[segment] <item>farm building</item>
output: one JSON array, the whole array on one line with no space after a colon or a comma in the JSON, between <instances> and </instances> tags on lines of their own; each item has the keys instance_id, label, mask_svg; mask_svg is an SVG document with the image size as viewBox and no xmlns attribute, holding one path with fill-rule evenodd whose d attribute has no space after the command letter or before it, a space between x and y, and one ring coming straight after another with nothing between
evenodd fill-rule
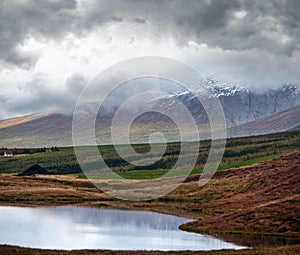
<instances>
[{"instance_id":1,"label":"farm building","mask_svg":"<svg viewBox=\"0 0 300 255\"><path fill-rule=\"evenodd\" d=\"M24 176L41 175L45 175L50 174L47 170L40 166L36 164L37 165L34 165L29 168L23 172L18 174L18 176Z\"/></svg>"},{"instance_id":2,"label":"farm building","mask_svg":"<svg viewBox=\"0 0 300 255\"><path fill-rule=\"evenodd\" d=\"M11 151L5 151L4 153L4 157L10 157L14 156L13 152Z\"/></svg>"}]
</instances>

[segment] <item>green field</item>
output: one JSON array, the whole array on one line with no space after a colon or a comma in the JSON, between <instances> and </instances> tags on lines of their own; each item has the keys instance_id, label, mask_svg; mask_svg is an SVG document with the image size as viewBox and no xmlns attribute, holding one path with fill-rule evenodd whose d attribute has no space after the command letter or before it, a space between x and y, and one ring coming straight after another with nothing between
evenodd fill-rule
<instances>
[{"instance_id":1,"label":"green field","mask_svg":"<svg viewBox=\"0 0 300 255\"><path fill-rule=\"evenodd\" d=\"M300 151L300 131L259 136L227 139L225 153L218 170L220 170L249 165L278 157L285 154ZM151 165L145 167L136 165L133 163L143 164L156 157L155 151L147 155L143 155L149 152L150 148L148 144L133 145L134 151L141 153L141 157L131 157L133 164L128 163L118 156L113 146L109 145L105 146L99 146L98 148L107 165L122 176L131 179L149 179L158 177L164 174L173 167L177 160L180 152L181 143L169 143L163 156L158 161ZM47 149L41 152L24 155L18 155L10 158L6 157L0 157L0 173L16 173L21 172L34 164L39 164L51 172L59 174L77 174L81 179L85 177L76 159L73 147L64 147L57 150ZM207 159L211 142L209 141L201 141L197 164L193 169L192 173L200 173ZM82 147L86 156L83 163L89 165L93 165L98 159L89 155L90 147ZM189 145L191 149L199 144L191 142ZM22 150L21 149L12 149L16 154ZM183 156L189 159L189 151ZM186 169L192 168L187 163ZM0 153L4 151L4 149L0 149Z\"/></svg>"}]
</instances>

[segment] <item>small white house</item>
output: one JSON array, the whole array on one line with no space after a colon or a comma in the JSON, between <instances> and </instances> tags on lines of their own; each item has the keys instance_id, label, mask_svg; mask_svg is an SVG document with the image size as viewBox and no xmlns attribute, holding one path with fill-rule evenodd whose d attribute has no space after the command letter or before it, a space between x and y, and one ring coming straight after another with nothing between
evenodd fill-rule
<instances>
[{"instance_id":1,"label":"small white house","mask_svg":"<svg viewBox=\"0 0 300 255\"><path fill-rule=\"evenodd\" d=\"M12 151L5 151L4 153L4 157L10 157L14 156Z\"/></svg>"}]
</instances>

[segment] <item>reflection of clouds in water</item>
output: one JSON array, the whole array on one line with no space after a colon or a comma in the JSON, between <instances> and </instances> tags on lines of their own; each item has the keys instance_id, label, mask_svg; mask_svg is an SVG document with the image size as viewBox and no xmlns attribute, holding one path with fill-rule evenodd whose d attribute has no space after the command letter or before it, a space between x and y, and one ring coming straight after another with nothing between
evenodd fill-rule
<instances>
[{"instance_id":1,"label":"reflection of clouds in water","mask_svg":"<svg viewBox=\"0 0 300 255\"><path fill-rule=\"evenodd\" d=\"M179 225L188 221L188 219L179 217L149 212L137 211L74 207L38 208L4 207L0 207L0 230L0 243L20 245L27 247L47 248L56 249L114 249L135 250L139 249L154 250L205 250L231 248L236 249L240 247L234 245L209 236L201 235L180 231L178 228Z\"/></svg>"},{"instance_id":2,"label":"reflection of clouds in water","mask_svg":"<svg viewBox=\"0 0 300 255\"><path fill-rule=\"evenodd\" d=\"M46 208L30 208L8 207L1 207L0 211L1 217L0 223L1 227L1 230L6 230L0 232L1 243L15 244L16 243L23 246L32 247L56 247L58 237L54 237L59 234L60 242L72 244L69 236L69 234L72 230L72 223L71 219L65 218L60 218L58 214L47 210Z\"/></svg>"},{"instance_id":3,"label":"reflection of clouds in water","mask_svg":"<svg viewBox=\"0 0 300 255\"><path fill-rule=\"evenodd\" d=\"M189 219L174 216L170 217L170 215L160 214L151 212L131 210L121 210L97 208L92 208L76 207L76 215L74 215L74 211L70 210L70 207L64 207L60 209L60 215L71 217L78 223L87 224L101 224L101 226L108 226L110 227L119 225L137 228L144 228L165 230L168 229L177 230L179 225L189 221Z\"/></svg>"}]
</instances>

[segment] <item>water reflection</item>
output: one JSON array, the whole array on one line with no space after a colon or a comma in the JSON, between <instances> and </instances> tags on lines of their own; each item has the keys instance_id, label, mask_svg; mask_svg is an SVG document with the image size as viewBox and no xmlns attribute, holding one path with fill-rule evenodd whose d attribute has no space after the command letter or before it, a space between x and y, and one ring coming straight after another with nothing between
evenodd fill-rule
<instances>
[{"instance_id":1,"label":"water reflection","mask_svg":"<svg viewBox=\"0 0 300 255\"><path fill-rule=\"evenodd\" d=\"M57 249L100 249L123 250L205 250L228 249L240 249L244 247L223 241L214 237L185 232L178 229L178 226L191 220L185 218L150 212L140 211L75 207L28 208L22 207L10 207L0 206L0 244L7 244L38 248Z\"/></svg>"}]
</instances>

